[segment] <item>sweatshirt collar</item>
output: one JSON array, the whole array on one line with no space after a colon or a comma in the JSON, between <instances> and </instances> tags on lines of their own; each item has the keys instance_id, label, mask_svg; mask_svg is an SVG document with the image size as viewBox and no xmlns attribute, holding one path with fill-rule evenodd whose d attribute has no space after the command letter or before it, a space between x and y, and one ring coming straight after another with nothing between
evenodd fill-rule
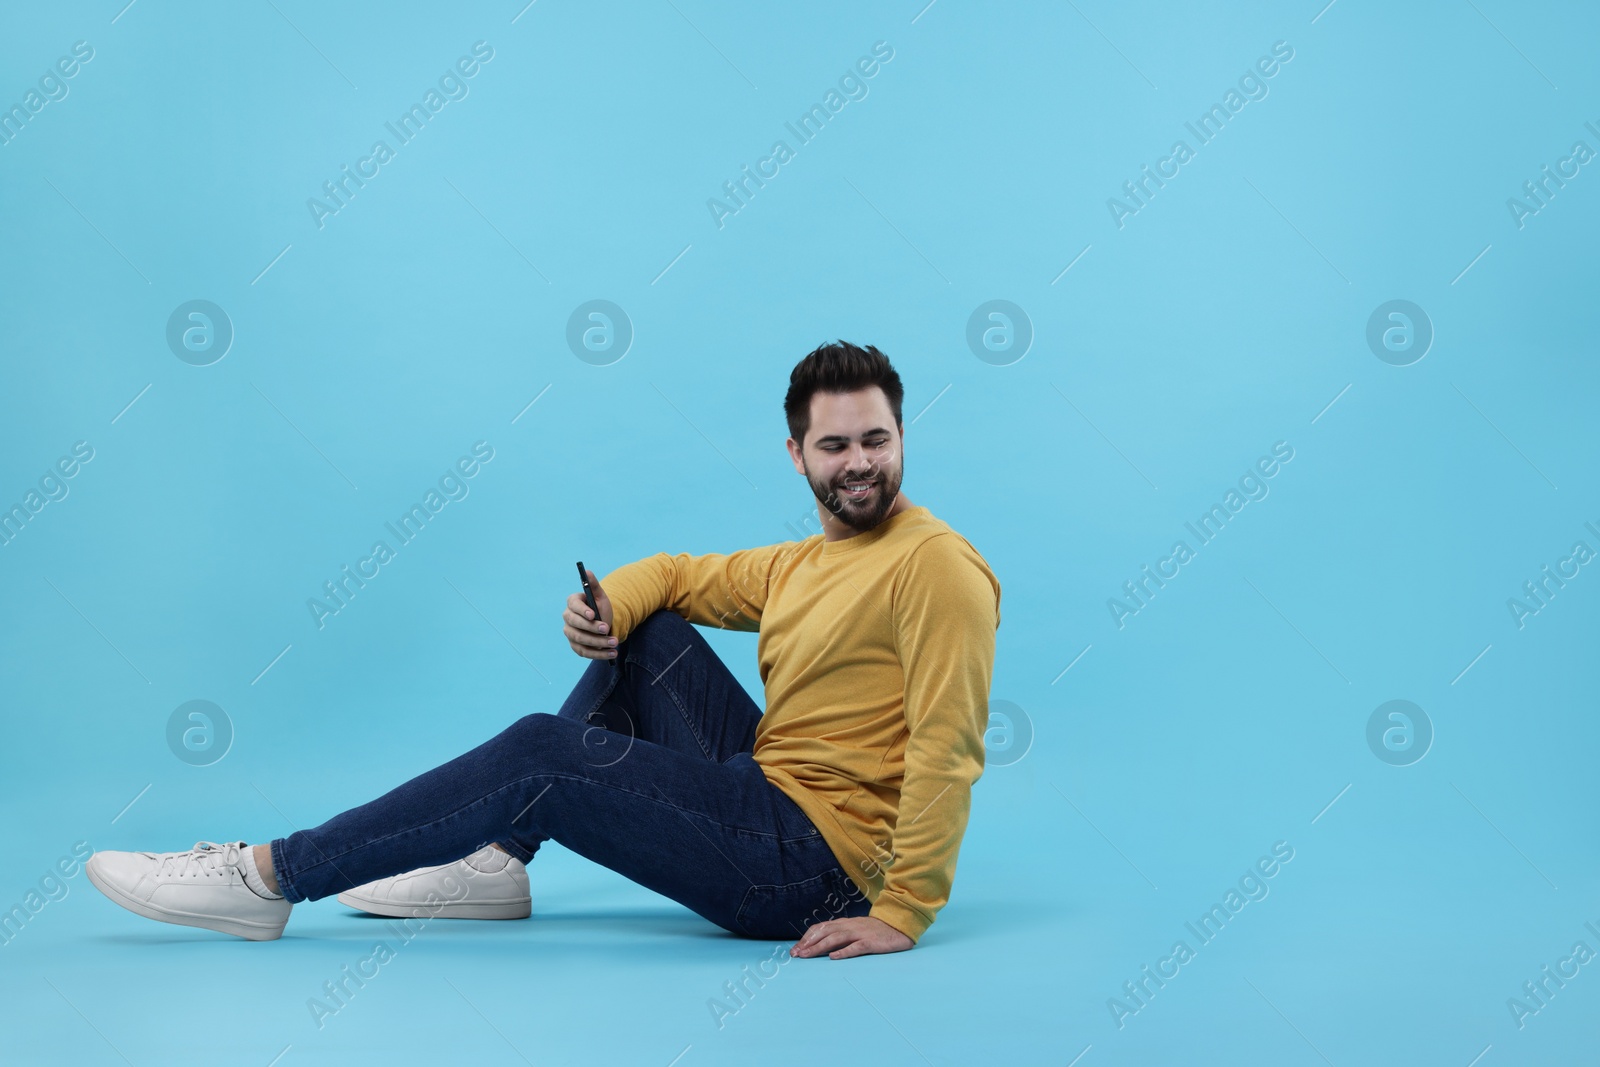
<instances>
[{"instance_id":1,"label":"sweatshirt collar","mask_svg":"<svg viewBox=\"0 0 1600 1067\"><path fill-rule=\"evenodd\" d=\"M919 518L929 510L923 505L917 505L896 514L872 529L841 540L831 541L824 539L822 543L822 555L827 558L833 558L845 553L856 552L881 540L894 530L909 524L910 517L916 514Z\"/></svg>"}]
</instances>

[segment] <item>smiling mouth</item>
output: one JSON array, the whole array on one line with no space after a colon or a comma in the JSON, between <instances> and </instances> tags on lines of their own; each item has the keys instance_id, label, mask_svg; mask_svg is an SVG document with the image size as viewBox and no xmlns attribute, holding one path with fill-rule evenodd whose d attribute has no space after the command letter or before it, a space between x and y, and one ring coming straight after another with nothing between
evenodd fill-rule
<instances>
[{"instance_id":1,"label":"smiling mouth","mask_svg":"<svg viewBox=\"0 0 1600 1067\"><path fill-rule=\"evenodd\" d=\"M876 481L865 483L841 483L838 491L848 500L859 500L864 499L876 489ZM864 488L857 490L850 488L851 484L858 485L864 484Z\"/></svg>"}]
</instances>

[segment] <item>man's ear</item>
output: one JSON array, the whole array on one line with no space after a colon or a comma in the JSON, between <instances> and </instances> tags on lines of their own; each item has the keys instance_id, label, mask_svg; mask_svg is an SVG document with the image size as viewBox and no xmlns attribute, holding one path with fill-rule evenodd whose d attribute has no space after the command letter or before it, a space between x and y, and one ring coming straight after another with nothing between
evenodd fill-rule
<instances>
[{"instance_id":1,"label":"man's ear","mask_svg":"<svg viewBox=\"0 0 1600 1067\"><path fill-rule=\"evenodd\" d=\"M795 443L793 437L786 439L786 445L797 473L804 475L804 466L802 461L803 457L799 446Z\"/></svg>"}]
</instances>

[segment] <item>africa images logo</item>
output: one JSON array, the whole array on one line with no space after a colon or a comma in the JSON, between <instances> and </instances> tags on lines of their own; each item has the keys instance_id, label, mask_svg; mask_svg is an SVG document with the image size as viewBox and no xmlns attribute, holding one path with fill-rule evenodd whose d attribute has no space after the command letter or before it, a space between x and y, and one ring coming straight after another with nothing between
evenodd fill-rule
<instances>
[{"instance_id":1,"label":"africa images logo","mask_svg":"<svg viewBox=\"0 0 1600 1067\"><path fill-rule=\"evenodd\" d=\"M395 140L394 148L385 140L375 140L368 155L357 160L354 170L347 164L341 164L339 178L323 182L324 199L313 196L305 203L318 230L324 229L326 218L336 215L354 199L360 189L381 173L381 168L396 157L398 148L410 143L424 128L431 118L441 112L449 102L465 100L470 90L468 83L494 56L494 49L485 41L474 42L471 56L463 55L437 78L437 88L429 86L419 102L415 102L396 119L384 125Z\"/></svg>"}]
</instances>

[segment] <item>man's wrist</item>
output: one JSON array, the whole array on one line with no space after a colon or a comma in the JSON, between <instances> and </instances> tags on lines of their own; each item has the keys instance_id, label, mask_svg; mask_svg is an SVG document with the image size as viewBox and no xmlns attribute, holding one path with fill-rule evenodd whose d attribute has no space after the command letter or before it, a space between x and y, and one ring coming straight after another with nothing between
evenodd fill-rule
<instances>
[{"instance_id":1,"label":"man's wrist","mask_svg":"<svg viewBox=\"0 0 1600 1067\"><path fill-rule=\"evenodd\" d=\"M905 935L915 944L931 923L933 919L924 917L920 912L886 896L881 896L869 913L869 917L875 918Z\"/></svg>"}]
</instances>

